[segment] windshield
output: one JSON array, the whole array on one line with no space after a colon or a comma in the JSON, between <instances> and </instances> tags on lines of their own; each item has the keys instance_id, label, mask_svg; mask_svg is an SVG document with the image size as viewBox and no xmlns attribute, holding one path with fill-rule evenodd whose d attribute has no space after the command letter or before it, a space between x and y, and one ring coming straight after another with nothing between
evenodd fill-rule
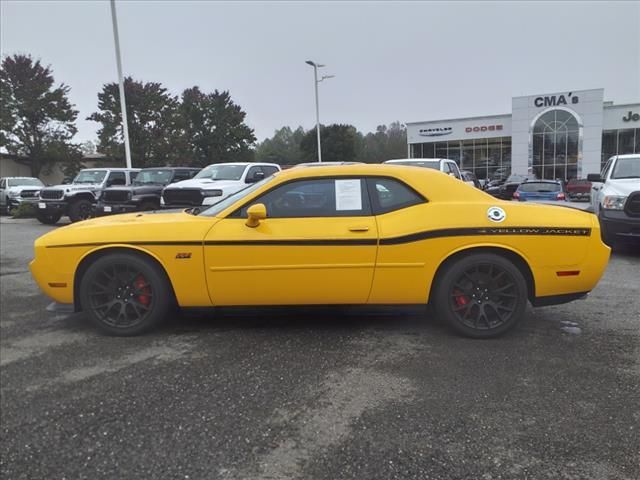
<instances>
[{"instance_id":1,"label":"windshield","mask_svg":"<svg viewBox=\"0 0 640 480\"><path fill-rule=\"evenodd\" d=\"M640 157L630 157L628 158L618 158L611 176L611 179L623 179L640 178Z\"/></svg>"},{"instance_id":2,"label":"windshield","mask_svg":"<svg viewBox=\"0 0 640 480\"><path fill-rule=\"evenodd\" d=\"M78 183L97 184L101 183L106 175L107 172L104 170L83 170L74 179L73 183L78 184Z\"/></svg>"},{"instance_id":3,"label":"windshield","mask_svg":"<svg viewBox=\"0 0 640 480\"><path fill-rule=\"evenodd\" d=\"M212 165L200 171L194 178L199 179L226 180L240 180L247 165L221 165Z\"/></svg>"},{"instance_id":4,"label":"windshield","mask_svg":"<svg viewBox=\"0 0 640 480\"><path fill-rule=\"evenodd\" d=\"M519 191L532 193L533 192L539 193L552 192L557 192L561 191L561 187L558 183L544 182L528 182L520 185Z\"/></svg>"},{"instance_id":5,"label":"windshield","mask_svg":"<svg viewBox=\"0 0 640 480\"><path fill-rule=\"evenodd\" d=\"M439 170L439 161L397 161L390 164L397 165L401 165L414 166Z\"/></svg>"},{"instance_id":6,"label":"windshield","mask_svg":"<svg viewBox=\"0 0 640 480\"><path fill-rule=\"evenodd\" d=\"M226 197L206 210L199 213L199 215L212 217L218 215L222 211L256 190L269 181L273 180L273 177L269 177L258 182L249 185L249 186Z\"/></svg>"},{"instance_id":7,"label":"windshield","mask_svg":"<svg viewBox=\"0 0 640 480\"><path fill-rule=\"evenodd\" d=\"M35 178L20 178L16 179L7 179L7 187L20 186L43 186L43 183L39 179Z\"/></svg>"},{"instance_id":8,"label":"windshield","mask_svg":"<svg viewBox=\"0 0 640 480\"><path fill-rule=\"evenodd\" d=\"M135 178L134 183L136 185L140 185L157 184L164 185L168 184L171 180L173 176L173 171L166 169L154 169L152 170L141 170Z\"/></svg>"}]
</instances>

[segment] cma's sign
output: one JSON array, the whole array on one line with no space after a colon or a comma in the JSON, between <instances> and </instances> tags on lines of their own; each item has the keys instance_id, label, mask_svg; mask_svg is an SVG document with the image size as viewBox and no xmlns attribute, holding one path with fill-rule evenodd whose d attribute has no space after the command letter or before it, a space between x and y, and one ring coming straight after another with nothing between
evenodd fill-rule
<instances>
[{"instance_id":1,"label":"cma's sign","mask_svg":"<svg viewBox=\"0 0 640 480\"><path fill-rule=\"evenodd\" d=\"M629 111L627 115L628 116L623 116L622 119L625 122L636 121L640 121L640 115L639 113L635 113L631 111Z\"/></svg>"},{"instance_id":2,"label":"cma's sign","mask_svg":"<svg viewBox=\"0 0 640 480\"><path fill-rule=\"evenodd\" d=\"M579 96L574 96L571 92L566 95L561 95L539 96L534 99L534 105L537 107L545 107L567 105L570 103L573 104L579 104Z\"/></svg>"},{"instance_id":3,"label":"cma's sign","mask_svg":"<svg viewBox=\"0 0 640 480\"><path fill-rule=\"evenodd\" d=\"M435 127L433 128L428 128L420 129L418 133L421 136L426 136L431 137L448 135L452 133L453 129L452 127Z\"/></svg>"}]
</instances>

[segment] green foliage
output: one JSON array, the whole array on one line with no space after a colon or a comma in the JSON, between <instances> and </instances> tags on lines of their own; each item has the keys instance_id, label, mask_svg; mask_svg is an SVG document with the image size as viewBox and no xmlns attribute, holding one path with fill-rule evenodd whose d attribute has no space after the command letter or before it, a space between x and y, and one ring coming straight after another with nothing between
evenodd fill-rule
<instances>
[{"instance_id":1,"label":"green foliage","mask_svg":"<svg viewBox=\"0 0 640 480\"><path fill-rule=\"evenodd\" d=\"M322 158L323 162L346 162L357 161L361 149L362 137L353 125L333 124L328 126L321 126L320 131L322 154ZM300 148L302 152L304 161L309 162L317 161L317 137L316 130L312 129L307 132L301 141Z\"/></svg>"},{"instance_id":2,"label":"green foliage","mask_svg":"<svg viewBox=\"0 0 640 480\"><path fill-rule=\"evenodd\" d=\"M168 164L181 163L180 146L181 133L179 127L178 109L179 103L176 97L172 96L160 83L152 82L143 83L127 77L124 81L128 125L132 162L135 167L163 166ZM98 111L86 118L102 124L98 132L98 150L112 158L124 161L125 157L120 102L119 87L117 83L104 84L102 91L98 95Z\"/></svg>"},{"instance_id":3,"label":"green foliage","mask_svg":"<svg viewBox=\"0 0 640 480\"><path fill-rule=\"evenodd\" d=\"M233 102L228 91L217 91L207 94L202 91L196 86L183 91L179 108L181 125L184 134L183 143L186 147L186 154L190 164L197 166L205 166L212 163L249 161L253 160L253 152L252 148L256 139L252 129L244 123L246 114L241 107Z\"/></svg>"},{"instance_id":4,"label":"green foliage","mask_svg":"<svg viewBox=\"0 0 640 480\"><path fill-rule=\"evenodd\" d=\"M8 152L30 158L31 174L37 177L44 168L48 168L56 162L63 163L77 161L80 156L79 149L70 142L76 132L75 121L78 113L68 99L70 88L63 84L56 87L51 69L42 65L39 60L34 61L30 55L14 55L3 58L0 68L0 147L5 147Z\"/></svg>"},{"instance_id":5,"label":"green foliage","mask_svg":"<svg viewBox=\"0 0 640 480\"><path fill-rule=\"evenodd\" d=\"M34 205L30 203L20 203L19 205L11 210L10 213L13 218L32 218L36 216L36 210Z\"/></svg>"},{"instance_id":6,"label":"green foliage","mask_svg":"<svg viewBox=\"0 0 640 480\"><path fill-rule=\"evenodd\" d=\"M407 158L407 144L406 127L398 122L393 122L389 126L381 125L377 127L375 133L369 133L364 136L362 148L359 160L368 163L380 163L384 161L396 158Z\"/></svg>"},{"instance_id":7,"label":"green foliage","mask_svg":"<svg viewBox=\"0 0 640 480\"><path fill-rule=\"evenodd\" d=\"M300 146L302 140L305 134L304 130L301 126L294 130L287 126L275 131L274 137L266 139L257 146L255 155L256 161L277 163L283 165L291 165L303 162L303 155Z\"/></svg>"}]
</instances>

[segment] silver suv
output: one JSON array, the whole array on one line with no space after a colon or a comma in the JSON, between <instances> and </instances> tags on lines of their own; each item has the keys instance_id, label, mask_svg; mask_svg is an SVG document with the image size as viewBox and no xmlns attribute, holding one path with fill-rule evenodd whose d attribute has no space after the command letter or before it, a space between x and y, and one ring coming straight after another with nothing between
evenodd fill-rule
<instances>
[{"instance_id":1,"label":"silver suv","mask_svg":"<svg viewBox=\"0 0 640 480\"><path fill-rule=\"evenodd\" d=\"M104 188L117 185L130 186L139 169L114 168L94 168L81 170L70 184L41 188L36 216L41 223L48 224L56 224L61 217L67 215L72 222L84 220L92 216L93 207Z\"/></svg>"}]
</instances>

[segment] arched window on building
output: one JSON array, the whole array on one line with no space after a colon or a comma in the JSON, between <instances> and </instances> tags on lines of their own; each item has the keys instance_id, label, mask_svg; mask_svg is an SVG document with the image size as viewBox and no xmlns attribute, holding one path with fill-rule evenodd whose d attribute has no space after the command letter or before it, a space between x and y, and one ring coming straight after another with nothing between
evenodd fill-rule
<instances>
[{"instance_id":1,"label":"arched window on building","mask_svg":"<svg viewBox=\"0 0 640 480\"><path fill-rule=\"evenodd\" d=\"M536 120L532 130L532 169L538 178L567 180L577 177L578 173L579 140L580 130L579 122L573 114L566 110L554 109L544 113Z\"/></svg>"}]
</instances>

